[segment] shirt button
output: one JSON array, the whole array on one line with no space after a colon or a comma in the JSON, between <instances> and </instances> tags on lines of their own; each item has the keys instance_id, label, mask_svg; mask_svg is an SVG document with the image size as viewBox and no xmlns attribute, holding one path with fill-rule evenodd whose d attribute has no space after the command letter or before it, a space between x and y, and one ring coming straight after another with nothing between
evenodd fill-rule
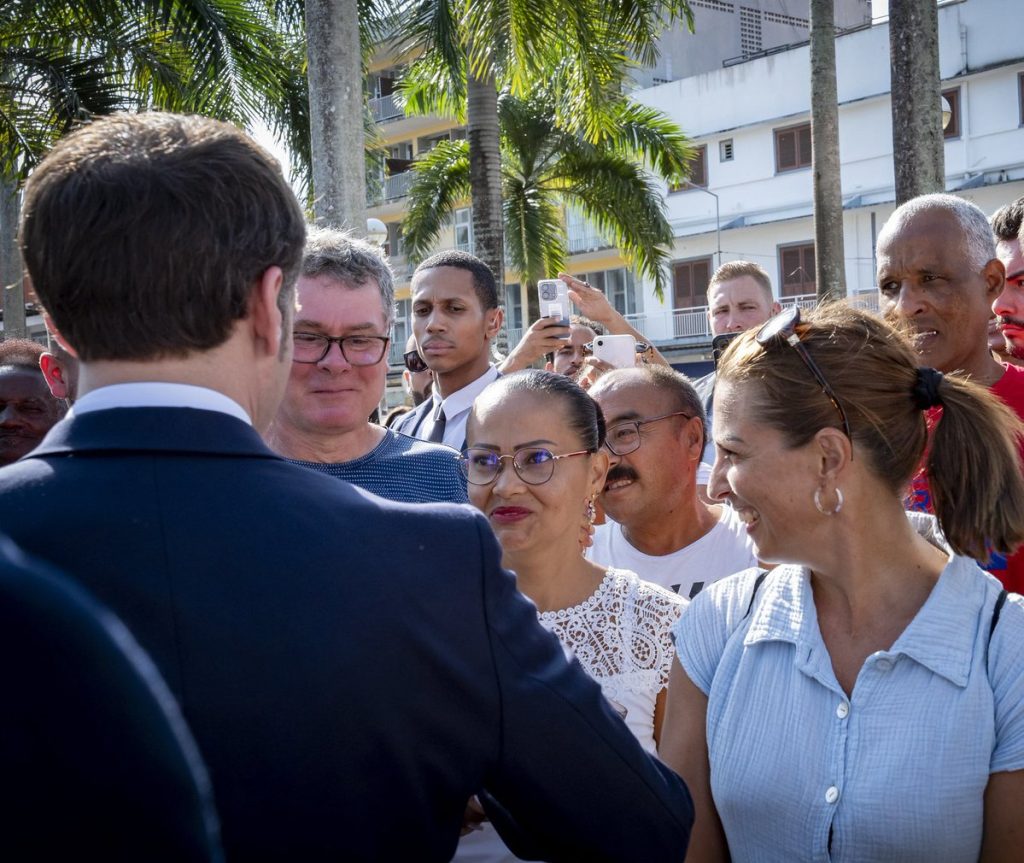
<instances>
[{"instance_id":1,"label":"shirt button","mask_svg":"<svg viewBox=\"0 0 1024 863\"><path fill-rule=\"evenodd\" d=\"M885 658L881 658L876 663L876 667L879 671L886 672L891 670L893 664L891 660Z\"/></svg>"},{"instance_id":2,"label":"shirt button","mask_svg":"<svg viewBox=\"0 0 1024 863\"><path fill-rule=\"evenodd\" d=\"M846 702L842 702L837 706L836 713L837 717L841 719L845 719L848 715L850 710L849 706Z\"/></svg>"},{"instance_id":3,"label":"shirt button","mask_svg":"<svg viewBox=\"0 0 1024 863\"><path fill-rule=\"evenodd\" d=\"M840 794L839 790L834 786L830 786L825 793L825 801L830 804L834 804L838 801Z\"/></svg>"}]
</instances>

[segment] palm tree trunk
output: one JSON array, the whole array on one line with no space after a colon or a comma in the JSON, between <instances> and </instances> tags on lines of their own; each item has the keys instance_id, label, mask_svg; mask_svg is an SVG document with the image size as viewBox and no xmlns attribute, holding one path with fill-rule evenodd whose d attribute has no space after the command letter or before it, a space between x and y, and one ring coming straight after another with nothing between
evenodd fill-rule
<instances>
[{"instance_id":1,"label":"palm tree trunk","mask_svg":"<svg viewBox=\"0 0 1024 863\"><path fill-rule=\"evenodd\" d=\"M476 255L492 269L497 284L499 303L504 299L504 257L500 149L496 83L493 75L478 79L470 69L467 76L467 135L469 147L473 234ZM504 327L498 338L508 339Z\"/></svg>"},{"instance_id":2,"label":"palm tree trunk","mask_svg":"<svg viewBox=\"0 0 1024 863\"><path fill-rule=\"evenodd\" d=\"M309 106L315 219L319 223L349 228L361 237L366 233L366 191L363 118L364 94L357 0L305 0L309 94Z\"/></svg>"},{"instance_id":3,"label":"palm tree trunk","mask_svg":"<svg viewBox=\"0 0 1024 863\"><path fill-rule=\"evenodd\" d=\"M891 106L893 126L895 189L897 206L918 195L945 191L944 160L944 140L941 120L937 9L936 0L901 0L890 3Z\"/></svg>"},{"instance_id":4,"label":"palm tree trunk","mask_svg":"<svg viewBox=\"0 0 1024 863\"><path fill-rule=\"evenodd\" d=\"M27 334L25 310L25 297L21 258L17 243L18 201L16 183L6 178L0 178L0 283L3 293L3 338L25 338Z\"/></svg>"},{"instance_id":5,"label":"palm tree trunk","mask_svg":"<svg viewBox=\"0 0 1024 863\"><path fill-rule=\"evenodd\" d=\"M839 134L835 48L834 0L810 0L811 120L815 246L815 270L816 290L819 300L846 296Z\"/></svg>"}]
</instances>

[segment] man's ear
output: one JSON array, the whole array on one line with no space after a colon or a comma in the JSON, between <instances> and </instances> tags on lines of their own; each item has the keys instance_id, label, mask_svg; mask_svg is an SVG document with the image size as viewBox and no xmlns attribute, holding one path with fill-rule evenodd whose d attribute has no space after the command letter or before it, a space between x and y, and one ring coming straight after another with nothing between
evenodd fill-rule
<instances>
[{"instance_id":1,"label":"man's ear","mask_svg":"<svg viewBox=\"0 0 1024 863\"><path fill-rule=\"evenodd\" d=\"M68 399L68 390L64 375L64 370L59 361L54 355L48 352L40 354L39 362L40 368L52 395L58 399Z\"/></svg>"},{"instance_id":2,"label":"man's ear","mask_svg":"<svg viewBox=\"0 0 1024 863\"><path fill-rule=\"evenodd\" d=\"M690 457L699 461L703 453L703 443L702 424L698 417L693 417L684 422L681 432Z\"/></svg>"},{"instance_id":3,"label":"man's ear","mask_svg":"<svg viewBox=\"0 0 1024 863\"><path fill-rule=\"evenodd\" d=\"M44 310L43 317L45 326L50 338L54 340L68 353L77 359L78 357L77 353L72 346L69 345L59 331L48 314Z\"/></svg>"},{"instance_id":4,"label":"man's ear","mask_svg":"<svg viewBox=\"0 0 1024 863\"><path fill-rule=\"evenodd\" d=\"M283 273L280 267L270 266L259 278L251 296L249 316L255 341L259 346L258 350L267 355L279 357L286 342L285 327L291 324L291 313L283 314L278 302L283 286Z\"/></svg>"},{"instance_id":5,"label":"man's ear","mask_svg":"<svg viewBox=\"0 0 1024 863\"><path fill-rule=\"evenodd\" d=\"M771 310L771 315L774 316L782 312L782 308L779 302L776 301L772 303Z\"/></svg>"},{"instance_id":6,"label":"man's ear","mask_svg":"<svg viewBox=\"0 0 1024 863\"><path fill-rule=\"evenodd\" d=\"M503 321L503 310L500 306L485 312L485 338L489 340L493 339L500 329Z\"/></svg>"},{"instance_id":7,"label":"man's ear","mask_svg":"<svg viewBox=\"0 0 1024 863\"><path fill-rule=\"evenodd\" d=\"M986 283L986 294L990 305L997 299L1002 292L1005 286L1005 266L998 258L992 258L985 266L982 271L982 275Z\"/></svg>"}]
</instances>

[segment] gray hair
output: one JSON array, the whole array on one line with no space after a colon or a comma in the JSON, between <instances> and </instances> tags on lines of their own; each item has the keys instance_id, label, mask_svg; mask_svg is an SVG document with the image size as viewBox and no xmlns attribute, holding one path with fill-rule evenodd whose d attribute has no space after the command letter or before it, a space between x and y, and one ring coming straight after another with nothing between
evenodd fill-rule
<instances>
[{"instance_id":1,"label":"gray hair","mask_svg":"<svg viewBox=\"0 0 1024 863\"><path fill-rule=\"evenodd\" d=\"M371 279L377 283L387 326L391 327L395 318L395 292L394 275L385 255L380 248L345 231L332 228L308 226L301 270L302 276L311 277L326 275L350 287L364 287Z\"/></svg>"},{"instance_id":2,"label":"gray hair","mask_svg":"<svg viewBox=\"0 0 1024 863\"><path fill-rule=\"evenodd\" d=\"M991 227L985 214L977 205L951 194L935 193L917 196L897 208L883 227L878 238L878 243L889 234L901 227L916 215L929 211L938 210L949 213L958 221L964 240L966 257L979 272L988 262L996 257L996 249Z\"/></svg>"}]
</instances>

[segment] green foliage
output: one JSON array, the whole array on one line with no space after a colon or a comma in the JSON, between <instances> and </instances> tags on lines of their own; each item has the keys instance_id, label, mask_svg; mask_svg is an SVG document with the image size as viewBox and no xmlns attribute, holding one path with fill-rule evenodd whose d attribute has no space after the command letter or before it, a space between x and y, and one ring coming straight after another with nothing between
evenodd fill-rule
<instances>
[{"instance_id":1,"label":"green foliage","mask_svg":"<svg viewBox=\"0 0 1024 863\"><path fill-rule=\"evenodd\" d=\"M247 125L261 117L271 123L288 115L287 105L299 98L294 81L288 77L288 48L273 26L271 10L263 0L9 0L0 6L0 173L10 178L23 178L51 145L76 124L112 112L157 109L200 113Z\"/></svg>"},{"instance_id":2,"label":"green foliage","mask_svg":"<svg viewBox=\"0 0 1024 863\"><path fill-rule=\"evenodd\" d=\"M672 236L658 183L645 166L670 183L685 176L692 151L680 129L661 113L621 98L608 107L609 115L618 118L618 124L592 142L579 130L566 130L559 125L553 95L540 89L531 98L521 98L505 92L498 102L502 137L502 198L507 259L522 281L530 284L565 267L567 253L563 206L576 207L621 249L627 261L654 283L656 295L662 297L668 282L664 266ZM443 142L414 163L415 178L410 193L410 208L403 225L405 244L413 258L429 253L447 219L470 195L469 145L466 141Z\"/></svg>"}]
</instances>

